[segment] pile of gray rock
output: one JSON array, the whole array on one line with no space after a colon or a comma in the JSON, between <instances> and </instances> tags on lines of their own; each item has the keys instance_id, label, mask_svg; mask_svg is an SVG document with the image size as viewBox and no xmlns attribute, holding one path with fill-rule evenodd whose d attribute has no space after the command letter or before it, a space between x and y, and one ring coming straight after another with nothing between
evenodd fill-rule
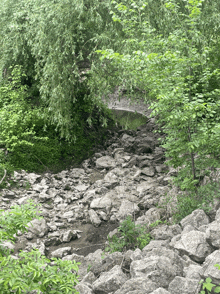
<instances>
[{"instance_id":1,"label":"pile of gray rock","mask_svg":"<svg viewBox=\"0 0 220 294\"><path fill-rule=\"evenodd\" d=\"M48 173L40 175L23 171L14 173L13 180L18 183L19 187L13 189L9 187L1 191L1 200L0 209L8 210L11 206L25 204L29 198L41 205L41 220L36 219L31 222L27 233L18 232L17 241L14 245L9 242L4 243L5 247L20 249L28 251L33 247L38 248L43 255L60 258L64 260L74 260L81 263L79 267L79 283L76 288L80 294L180 294L198 294L201 289L200 280L210 277L214 283L220 284L220 270L213 266L220 261L220 201L216 200L210 214L206 215L202 209L196 210L177 224L170 225L161 224L151 229L151 235L154 239L142 250L128 251L124 253L116 252L109 254L105 253L104 258L102 248L86 255L79 255L73 246L67 246L80 238L82 233L80 224L87 224L101 228L103 224L118 224L129 215L133 216L137 224L149 225L159 220L169 219L172 223L172 216L176 208L178 190L170 185L171 176L175 175L176 171L168 168L164 163L164 151L157 143L158 134L152 133L154 123L150 121L145 126L139 127L137 131L121 131L114 137L106 150L95 153L93 157L83 162L81 167L63 171L57 174Z\"/></svg>"}]
</instances>

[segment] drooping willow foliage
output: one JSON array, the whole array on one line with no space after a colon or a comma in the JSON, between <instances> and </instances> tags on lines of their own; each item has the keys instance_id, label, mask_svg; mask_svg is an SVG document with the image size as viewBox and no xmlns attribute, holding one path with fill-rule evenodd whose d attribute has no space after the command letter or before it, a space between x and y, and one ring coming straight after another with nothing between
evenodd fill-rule
<instances>
[{"instance_id":1,"label":"drooping willow foliage","mask_svg":"<svg viewBox=\"0 0 220 294\"><path fill-rule=\"evenodd\" d=\"M74 141L80 133L83 126L86 121L92 124L97 119L102 119L102 125L105 121L102 115L102 108L95 96L91 97L91 90L88 84L89 74L89 70L92 64L99 57L94 54L95 49L102 48L106 45L117 39L117 30L118 24L113 23L109 12L110 1L100 1L94 0L90 1L68 0L48 1L42 0L22 1L8 0L1 2L0 39L0 59L1 71L3 78L7 76L10 66L21 65L25 74L27 75L25 83L30 87L31 95L37 97L36 105L44 105L45 114L49 123L55 124L60 133L61 137ZM96 112L100 113L99 118Z\"/></svg>"},{"instance_id":2,"label":"drooping willow foliage","mask_svg":"<svg viewBox=\"0 0 220 294\"><path fill-rule=\"evenodd\" d=\"M60 136L71 142L81 138L86 125L107 125L106 111L101 102L101 97L114 90L116 86L126 88L128 94L144 97L150 103L157 120L167 137L163 142L170 164L176 167L185 166L180 177L184 187L194 186L204 174L207 167L218 167L220 150L219 146L220 132L219 116L220 102L220 5L219 1L201 0L125 0L121 1L99 0L86 1L72 0L31 0L27 1L3 0L0 5L0 69L3 80L10 79L11 68L21 65L24 75L22 82L27 88L28 93L26 101L39 110L38 113L44 122L44 127L54 125Z\"/></svg>"}]
</instances>

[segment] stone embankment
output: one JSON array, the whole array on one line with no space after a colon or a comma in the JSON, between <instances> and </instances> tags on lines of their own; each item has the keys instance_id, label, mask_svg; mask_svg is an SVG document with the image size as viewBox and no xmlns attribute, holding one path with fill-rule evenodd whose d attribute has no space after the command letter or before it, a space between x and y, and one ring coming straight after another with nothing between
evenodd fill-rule
<instances>
[{"instance_id":1,"label":"stone embankment","mask_svg":"<svg viewBox=\"0 0 220 294\"><path fill-rule=\"evenodd\" d=\"M148 106L144 101L144 99L137 99L136 101L123 95L122 96L119 100L119 93L117 89L116 89L114 93L109 95L108 98L104 98L103 96L103 102L107 105L109 109L122 110L132 112L136 112L143 115L147 117L150 117L151 111L148 107Z\"/></svg>"},{"instance_id":2,"label":"stone embankment","mask_svg":"<svg viewBox=\"0 0 220 294\"><path fill-rule=\"evenodd\" d=\"M220 283L220 272L214 265L220 262L220 204L217 200L209 216L202 210L196 210L177 224L170 225L160 224L151 230L151 235L154 239L142 250L128 251L124 253L115 252L102 258L103 244L97 245L96 243L105 243L106 239L100 241L98 234L107 234L129 215L134 216L136 223L149 225L159 220L167 219L172 221L172 215L175 211L178 191L169 184L171 176L175 175L175 170L168 169L164 162L164 150L158 145L157 134L153 133L154 125L150 120L146 125L141 127L136 131L122 131L113 134L106 150L95 153L93 157L84 161L81 167L63 171L57 174L49 174L39 175L34 173L16 172L13 179L20 187L1 190L1 203L0 208L6 210L15 204L22 205L29 199L41 204L41 220L34 220L26 233L18 232L17 242L13 245L6 241L5 246L16 249L14 253L15 259L20 249L29 251L34 247L38 248L42 254L49 258L53 257L80 262L79 271L80 282L76 288L81 294L198 294L200 290L199 280L211 277L214 283ZM166 196L171 199L168 203Z\"/></svg>"}]
</instances>

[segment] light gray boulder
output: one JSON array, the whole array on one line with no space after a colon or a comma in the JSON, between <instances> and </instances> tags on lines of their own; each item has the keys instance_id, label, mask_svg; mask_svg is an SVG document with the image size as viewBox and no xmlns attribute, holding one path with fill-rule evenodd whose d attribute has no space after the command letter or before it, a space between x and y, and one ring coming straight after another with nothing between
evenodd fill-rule
<instances>
[{"instance_id":1,"label":"light gray boulder","mask_svg":"<svg viewBox=\"0 0 220 294\"><path fill-rule=\"evenodd\" d=\"M144 224L149 225L157 221L158 220L160 220L161 216L161 209L154 207L155 208L151 208L145 213L146 214L138 218L137 219L135 222L136 226L138 224Z\"/></svg>"},{"instance_id":2,"label":"light gray boulder","mask_svg":"<svg viewBox=\"0 0 220 294\"><path fill-rule=\"evenodd\" d=\"M143 195L153 187L155 187L155 183L152 181L145 181L141 182L140 184L138 184L136 189L140 196Z\"/></svg>"},{"instance_id":3,"label":"light gray boulder","mask_svg":"<svg viewBox=\"0 0 220 294\"><path fill-rule=\"evenodd\" d=\"M115 168L116 166L116 162L113 157L108 156L104 156L99 158L96 160L96 167L99 169L104 169Z\"/></svg>"},{"instance_id":4,"label":"light gray boulder","mask_svg":"<svg viewBox=\"0 0 220 294\"><path fill-rule=\"evenodd\" d=\"M203 262L208 255L212 253L213 249L210 246L206 241L206 234L202 232L193 230L187 233L181 235L181 239L175 243L174 248L178 250L181 254L185 254L189 256L191 259L197 262Z\"/></svg>"},{"instance_id":5,"label":"light gray boulder","mask_svg":"<svg viewBox=\"0 0 220 294\"><path fill-rule=\"evenodd\" d=\"M147 253L154 249L159 248L159 250L162 250L162 248L167 248L167 249L171 248L169 246L169 240L151 240L148 245L145 246L142 250L143 255L146 256Z\"/></svg>"},{"instance_id":6,"label":"light gray boulder","mask_svg":"<svg viewBox=\"0 0 220 294\"><path fill-rule=\"evenodd\" d=\"M91 285L90 285L86 283L80 282L79 284L75 286L75 289L81 294L94 294L93 289L92 291Z\"/></svg>"},{"instance_id":7,"label":"light gray boulder","mask_svg":"<svg viewBox=\"0 0 220 294\"><path fill-rule=\"evenodd\" d=\"M216 221L220 221L220 208L218 208L218 210L216 212L215 219Z\"/></svg>"},{"instance_id":8,"label":"light gray boulder","mask_svg":"<svg viewBox=\"0 0 220 294\"><path fill-rule=\"evenodd\" d=\"M115 294L149 294L153 291L157 289L159 286L154 282L148 278L144 277L139 277L137 278L133 278L126 281L121 288L114 293Z\"/></svg>"},{"instance_id":9,"label":"light gray boulder","mask_svg":"<svg viewBox=\"0 0 220 294\"><path fill-rule=\"evenodd\" d=\"M170 225L163 224L162 225L158 225L156 228L151 231L151 236L156 240L170 240L176 235L180 234L182 231L181 227L178 224L169 226Z\"/></svg>"},{"instance_id":10,"label":"light gray boulder","mask_svg":"<svg viewBox=\"0 0 220 294\"><path fill-rule=\"evenodd\" d=\"M183 228L187 225L195 226L193 227L196 229L203 225L208 225L210 222L208 217L202 209L196 209L196 210L191 213L191 214L187 216L183 219L180 222L180 223Z\"/></svg>"},{"instance_id":11,"label":"light gray boulder","mask_svg":"<svg viewBox=\"0 0 220 294\"><path fill-rule=\"evenodd\" d=\"M100 277L92 284L92 287L95 294L106 294L117 291L117 290L121 288L121 287L128 279L128 277L124 274L119 265L115 265L110 271L101 273Z\"/></svg>"},{"instance_id":12,"label":"light gray boulder","mask_svg":"<svg viewBox=\"0 0 220 294\"><path fill-rule=\"evenodd\" d=\"M152 167L145 167L145 168L141 170L141 173L147 176L152 177L155 175L155 168L151 166Z\"/></svg>"},{"instance_id":13,"label":"light gray boulder","mask_svg":"<svg viewBox=\"0 0 220 294\"><path fill-rule=\"evenodd\" d=\"M62 247L64 248L60 248L51 252L51 257L61 258L65 256L66 255L70 254L71 252L71 247Z\"/></svg>"},{"instance_id":14,"label":"light gray boulder","mask_svg":"<svg viewBox=\"0 0 220 294\"><path fill-rule=\"evenodd\" d=\"M46 222L44 218L40 219L35 219L30 222L27 225L28 227L28 231L32 233L38 237L43 237L44 235L48 233L48 227Z\"/></svg>"},{"instance_id":15,"label":"light gray boulder","mask_svg":"<svg viewBox=\"0 0 220 294\"><path fill-rule=\"evenodd\" d=\"M183 274L183 269L185 265L185 264L182 258L172 249L167 248L162 246L161 247L157 246L159 247L154 248L150 251L144 251L144 249L142 250L144 257L148 257L157 256L157 257L164 256L168 258L169 258L171 264L175 267L175 271L177 272L177 275L182 276Z\"/></svg>"},{"instance_id":16,"label":"light gray boulder","mask_svg":"<svg viewBox=\"0 0 220 294\"><path fill-rule=\"evenodd\" d=\"M206 235L206 240L209 244L215 248L219 249L220 247L220 220L212 222L208 225L205 233Z\"/></svg>"},{"instance_id":17,"label":"light gray boulder","mask_svg":"<svg viewBox=\"0 0 220 294\"><path fill-rule=\"evenodd\" d=\"M91 223L96 227L98 227L101 223L102 222L99 217L95 210L91 209L89 211L89 215Z\"/></svg>"},{"instance_id":18,"label":"light gray boulder","mask_svg":"<svg viewBox=\"0 0 220 294\"><path fill-rule=\"evenodd\" d=\"M96 278L94 274L90 271L84 276L83 280L82 278L82 283L93 284L91 283L95 282Z\"/></svg>"},{"instance_id":19,"label":"light gray boulder","mask_svg":"<svg viewBox=\"0 0 220 294\"><path fill-rule=\"evenodd\" d=\"M187 278L176 276L173 280L169 285L168 290L171 294L198 294L201 288L201 285L198 284L198 280Z\"/></svg>"},{"instance_id":20,"label":"light gray boulder","mask_svg":"<svg viewBox=\"0 0 220 294\"><path fill-rule=\"evenodd\" d=\"M104 195L106 196L96 198L92 200L91 205L90 203L90 208L93 209L101 209L109 207L112 205L112 201L110 197L108 196L110 195Z\"/></svg>"},{"instance_id":21,"label":"light gray boulder","mask_svg":"<svg viewBox=\"0 0 220 294\"><path fill-rule=\"evenodd\" d=\"M123 254L120 252L115 252L113 253L108 255L100 261L97 261L93 263L91 269L90 267L90 271L94 273L95 276L99 276L102 272L107 272L111 270L115 265L121 265L124 259Z\"/></svg>"},{"instance_id":22,"label":"light gray boulder","mask_svg":"<svg viewBox=\"0 0 220 294\"><path fill-rule=\"evenodd\" d=\"M139 212L140 209L139 208L137 205L137 204L125 199L124 201L123 199L119 209L118 214L118 218L122 220L126 218L126 217L130 215L131 216L135 213Z\"/></svg>"},{"instance_id":23,"label":"light gray boulder","mask_svg":"<svg viewBox=\"0 0 220 294\"><path fill-rule=\"evenodd\" d=\"M193 279L199 281L201 280L201 276L202 266L201 266L197 264L191 264L187 267L184 267L183 273L185 278Z\"/></svg>"},{"instance_id":24,"label":"light gray boulder","mask_svg":"<svg viewBox=\"0 0 220 294\"><path fill-rule=\"evenodd\" d=\"M212 279L212 283L216 284L216 285L220 284L220 271L216 266L215 268L215 264L219 264L220 266L220 250L216 250L208 256L206 257L205 261L202 265L201 275L204 280L208 277L209 277Z\"/></svg>"},{"instance_id":25,"label":"light gray boulder","mask_svg":"<svg viewBox=\"0 0 220 294\"><path fill-rule=\"evenodd\" d=\"M130 273L132 278L147 278L151 280L157 284L158 286L166 288L178 273L177 271L177 267L173 264L169 258L165 256L159 256L153 255L149 257L145 257L144 259L132 261L130 269Z\"/></svg>"},{"instance_id":26,"label":"light gray boulder","mask_svg":"<svg viewBox=\"0 0 220 294\"><path fill-rule=\"evenodd\" d=\"M66 242L65 243L72 241L70 240L74 240L77 239L77 235L78 235L76 230L67 230L67 231L63 233L62 238L62 242Z\"/></svg>"},{"instance_id":27,"label":"light gray boulder","mask_svg":"<svg viewBox=\"0 0 220 294\"><path fill-rule=\"evenodd\" d=\"M151 293L149 294L170 294L170 292L169 292L165 289L161 287L157 289Z\"/></svg>"}]
</instances>

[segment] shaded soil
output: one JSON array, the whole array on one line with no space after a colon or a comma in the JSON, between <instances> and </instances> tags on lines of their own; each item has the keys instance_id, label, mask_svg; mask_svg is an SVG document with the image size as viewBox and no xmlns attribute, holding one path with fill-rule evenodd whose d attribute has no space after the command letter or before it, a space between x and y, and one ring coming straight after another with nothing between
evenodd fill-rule
<instances>
[{"instance_id":1,"label":"shaded soil","mask_svg":"<svg viewBox=\"0 0 220 294\"><path fill-rule=\"evenodd\" d=\"M76 254L85 256L96 251L98 249L104 250L105 246L105 242L107 241L107 237L109 233L119 226L119 223L102 222L99 227L95 227L91 224L81 224L83 223L74 224L67 228L69 229L82 231L80 234L81 237L79 239L73 240L65 244L65 243L55 246L50 246L46 252L46 256L49 257L51 252L60 248L66 247L70 247L72 248L71 252ZM15 247L14 254L18 253L19 251L24 249L27 243L35 243L39 240L44 242L46 238L35 238L31 240L26 240L23 242L14 243ZM59 230L65 232L67 229L63 229L65 230Z\"/></svg>"},{"instance_id":2,"label":"shaded soil","mask_svg":"<svg viewBox=\"0 0 220 294\"><path fill-rule=\"evenodd\" d=\"M104 250L107 237L110 231L111 231L118 227L119 225L118 223L112 224L108 222L103 222L99 227L95 227L91 224L83 224L76 226L75 224L73 229L81 230L83 232L79 234L82 236L78 239L70 242L68 242L66 246L71 246L72 248L72 253L76 253L76 254L85 256L96 251L97 249L101 249ZM53 251L59 248L63 248L64 244L62 243L61 245L57 246L50 246L50 251Z\"/></svg>"}]
</instances>

